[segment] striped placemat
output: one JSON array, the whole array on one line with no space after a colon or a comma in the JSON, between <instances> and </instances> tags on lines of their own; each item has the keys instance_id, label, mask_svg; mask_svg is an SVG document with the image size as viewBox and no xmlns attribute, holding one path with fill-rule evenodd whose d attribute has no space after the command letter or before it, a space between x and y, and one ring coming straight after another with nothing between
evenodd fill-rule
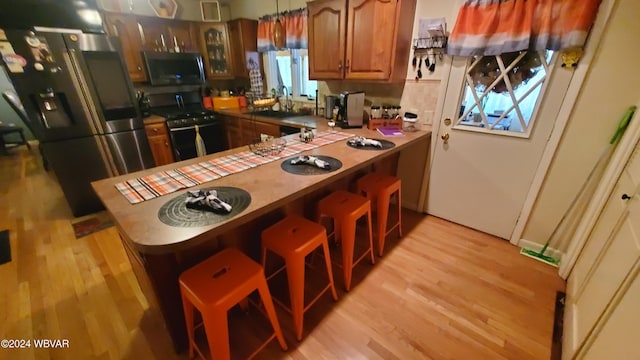
<instances>
[{"instance_id":1,"label":"striped placemat","mask_svg":"<svg viewBox=\"0 0 640 360\"><path fill-rule=\"evenodd\" d=\"M318 132L310 143L305 143L297 141L289 142L284 150L278 155L261 156L249 151L245 151L166 171L162 171L151 175L132 179L115 184L116 189L120 191L130 203L135 204L158 197L186 188L200 185L222 177L246 170L309 150L355 136L348 133L332 130Z\"/></svg>"}]
</instances>

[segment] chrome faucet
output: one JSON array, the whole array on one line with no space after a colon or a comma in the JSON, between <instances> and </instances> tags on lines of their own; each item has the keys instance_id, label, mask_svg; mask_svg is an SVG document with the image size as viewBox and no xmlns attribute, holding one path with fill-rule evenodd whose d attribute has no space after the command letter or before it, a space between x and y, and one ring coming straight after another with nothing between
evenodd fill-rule
<instances>
[{"instance_id":1,"label":"chrome faucet","mask_svg":"<svg viewBox=\"0 0 640 360\"><path fill-rule=\"evenodd\" d=\"M290 94L289 91L285 85L282 86L283 94L285 97L285 101L283 107L284 109L282 110L287 111L291 111L292 109L292 105L291 107L289 98Z\"/></svg>"}]
</instances>

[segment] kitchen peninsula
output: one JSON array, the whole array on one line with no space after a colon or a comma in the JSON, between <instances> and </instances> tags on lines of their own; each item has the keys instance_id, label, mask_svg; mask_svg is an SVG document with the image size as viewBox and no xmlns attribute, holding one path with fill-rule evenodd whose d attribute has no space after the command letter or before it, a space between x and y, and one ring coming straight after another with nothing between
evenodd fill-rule
<instances>
[{"instance_id":1,"label":"kitchen peninsula","mask_svg":"<svg viewBox=\"0 0 640 360\"><path fill-rule=\"evenodd\" d=\"M239 214L214 225L194 227L179 227L167 225L158 219L159 210L167 202L186 193L186 189L132 205L114 186L120 182L245 151L246 146L218 153L91 183L94 189L115 221L126 251L143 292L152 306L161 311L177 352L186 349L186 335L177 279L181 272L225 247L232 246L241 248L256 259L260 245L260 231L289 213L298 213L311 217L317 201L334 189L349 189L353 179L373 169L395 173L398 156L407 151L414 151L416 146L427 151L431 134L430 130L407 133L403 136L386 138L396 144L394 148L383 150L362 150L350 148L344 139L299 154L306 155L321 155L334 157L342 162L342 168L325 174L308 176L291 174L282 170L281 165L286 157L260 166L214 180L190 189L196 189L223 186L236 187L246 191L252 196L248 207ZM370 138L379 138L379 133L366 129L336 129L337 131ZM418 188L423 178L425 163L412 164L410 172L414 178L419 178ZM323 121L318 121L317 131L328 130ZM289 144L299 141L294 134L287 137Z\"/></svg>"}]
</instances>

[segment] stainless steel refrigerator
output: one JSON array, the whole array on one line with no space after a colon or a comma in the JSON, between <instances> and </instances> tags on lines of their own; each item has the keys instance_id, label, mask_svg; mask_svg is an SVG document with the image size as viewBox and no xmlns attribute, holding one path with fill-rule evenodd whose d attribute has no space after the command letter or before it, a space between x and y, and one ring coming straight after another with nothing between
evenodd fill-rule
<instances>
[{"instance_id":1,"label":"stainless steel refrigerator","mask_svg":"<svg viewBox=\"0 0 640 360\"><path fill-rule=\"evenodd\" d=\"M74 215L80 216L103 209L90 184L92 181L152 167L154 164L132 84L123 62L118 40L103 34L90 34L72 30L42 28L37 30L5 29L0 34L0 49L5 67L30 119L34 135L40 142L43 155L59 181L67 201Z\"/></svg>"}]
</instances>

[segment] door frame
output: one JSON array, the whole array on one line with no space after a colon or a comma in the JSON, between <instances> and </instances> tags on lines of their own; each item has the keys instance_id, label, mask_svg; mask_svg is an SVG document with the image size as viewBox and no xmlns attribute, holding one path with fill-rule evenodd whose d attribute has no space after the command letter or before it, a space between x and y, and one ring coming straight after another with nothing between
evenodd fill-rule
<instances>
[{"instance_id":1,"label":"door frame","mask_svg":"<svg viewBox=\"0 0 640 360\"><path fill-rule=\"evenodd\" d=\"M565 97L562 104L553 129L551 133L536 172L534 176L533 181L510 240L511 244L516 245L520 243L523 232L547 174L567 124L571 116L580 91L588 73L597 50L603 37L604 31L609 21L616 0L603 0L600 7L586 44L584 53L580 61L582 66L579 65L575 70Z\"/></svg>"},{"instance_id":2,"label":"door frame","mask_svg":"<svg viewBox=\"0 0 640 360\"><path fill-rule=\"evenodd\" d=\"M568 278L579 256L598 220L619 178L626 166L631 155L640 141L640 112L638 109L632 119L625 133L618 144L598 186L590 201L580 222L572 238L566 253L563 257L559 267L559 275L564 279ZM640 99L637 105L640 109Z\"/></svg>"},{"instance_id":3,"label":"door frame","mask_svg":"<svg viewBox=\"0 0 640 360\"><path fill-rule=\"evenodd\" d=\"M521 237L550 166L567 124L571 116L580 91L588 73L590 67L603 36L605 28L609 21L616 0L602 0L598 13L585 47L585 51L580 61L580 65L575 69L564 99L560 107L559 112L535 173L528 193L515 225L510 241L514 245L519 245ZM440 129L441 119L445 111L444 106L444 97L447 92L453 62L451 57L447 57L437 104L432 127L432 137L430 159L430 166L433 166L436 143L435 137L440 136ZM428 188L424 186L419 201L419 206L427 213L427 200ZM556 69L556 71L563 71L563 69Z\"/></svg>"}]
</instances>

